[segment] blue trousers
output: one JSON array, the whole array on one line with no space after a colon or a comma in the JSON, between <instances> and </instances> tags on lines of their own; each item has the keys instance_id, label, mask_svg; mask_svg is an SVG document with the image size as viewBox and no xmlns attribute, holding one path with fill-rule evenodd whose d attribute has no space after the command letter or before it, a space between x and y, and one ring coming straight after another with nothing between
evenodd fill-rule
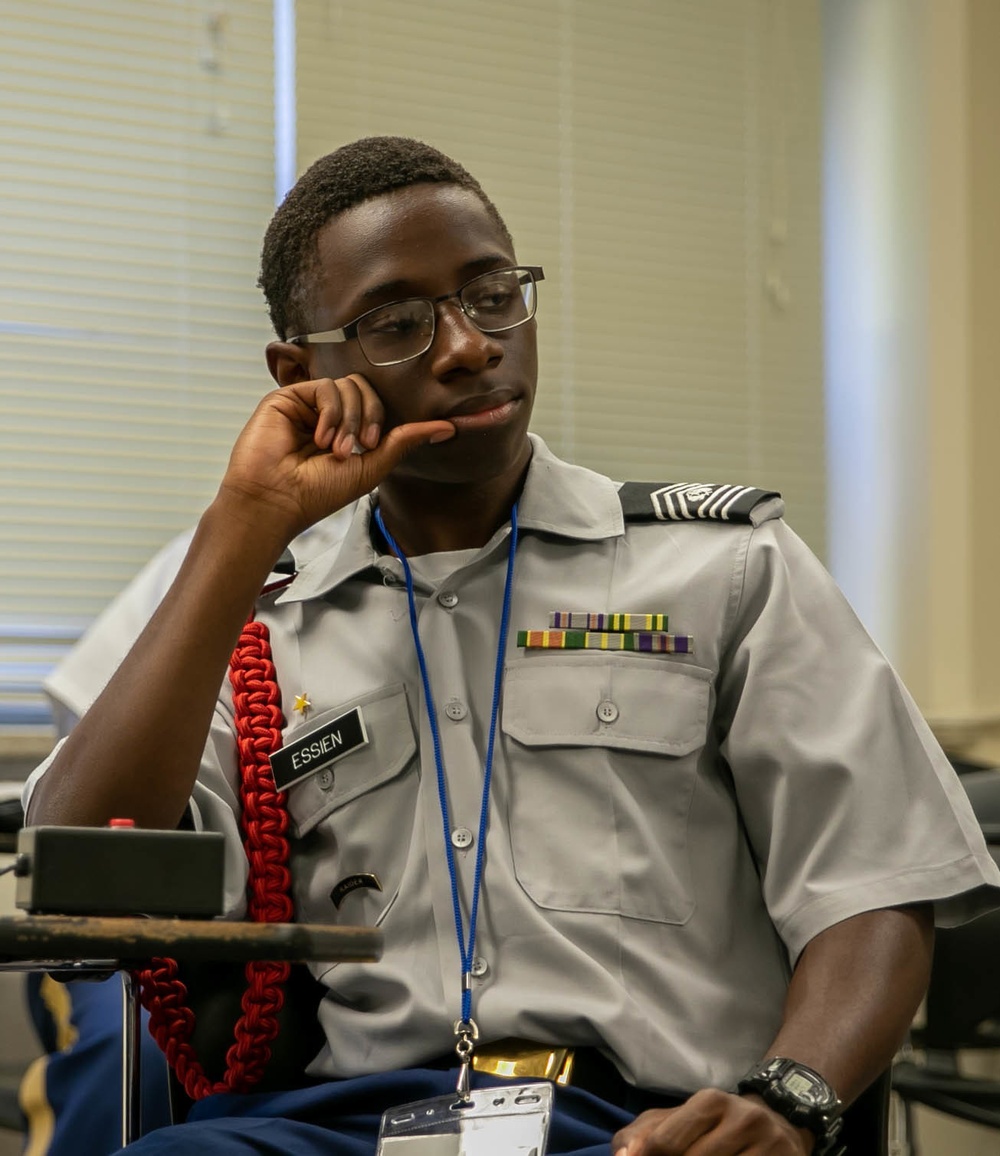
<instances>
[{"instance_id":1,"label":"blue trousers","mask_svg":"<svg viewBox=\"0 0 1000 1156\"><path fill-rule=\"evenodd\" d=\"M31 1019L48 1054L32 1066L22 1086L21 1098L28 1118L28 1150L50 1156L104 1156L121 1148L121 1100L122 1002L120 977L115 976L103 982L73 982L63 985L37 972L27 975L26 988ZM142 1068L142 1114L146 1127L160 1127L170 1121L166 1063L146 1030L141 1031Z\"/></svg>"},{"instance_id":2,"label":"blue trousers","mask_svg":"<svg viewBox=\"0 0 1000 1156\"><path fill-rule=\"evenodd\" d=\"M220 1156L374 1156L381 1115L390 1108L421 1099L445 1095L455 1090L456 1071L414 1069L321 1083L295 1091L271 1094L218 1094L194 1104L186 1123L153 1131L126 1149L130 1156L187 1156L198 1151ZM550 1156L610 1156L610 1141L615 1132L631 1120L633 1115L581 1089L557 1087L548 1145ZM473 1087L501 1086L509 1081L476 1073Z\"/></svg>"}]
</instances>

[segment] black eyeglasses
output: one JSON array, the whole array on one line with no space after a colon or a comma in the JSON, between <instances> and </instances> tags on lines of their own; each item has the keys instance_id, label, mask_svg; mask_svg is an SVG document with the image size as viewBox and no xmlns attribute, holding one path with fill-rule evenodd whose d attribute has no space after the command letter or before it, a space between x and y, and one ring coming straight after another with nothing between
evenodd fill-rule
<instances>
[{"instance_id":1,"label":"black eyeglasses","mask_svg":"<svg viewBox=\"0 0 1000 1156\"><path fill-rule=\"evenodd\" d=\"M481 274L468 281L456 292L433 298L411 298L374 308L339 329L287 338L290 343L302 346L313 344L340 343L356 338L364 357L375 367L395 365L418 357L429 349L434 339L436 323L436 305L447 300L456 300L467 318L484 333L492 334L512 329L529 321L536 312L536 283L544 278L542 267L515 267Z\"/></svg>"}]
</instances>

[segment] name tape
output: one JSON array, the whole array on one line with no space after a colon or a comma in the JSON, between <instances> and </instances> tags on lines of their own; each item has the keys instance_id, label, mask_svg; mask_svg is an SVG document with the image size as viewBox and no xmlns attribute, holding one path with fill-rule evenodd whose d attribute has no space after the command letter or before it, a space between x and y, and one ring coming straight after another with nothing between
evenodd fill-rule
<instances>
[{"instance_id":1,"label":"name tape","mask_svg":"<svg viewBox=\"0 0 1000 1156\"><path fill-rule=\"evenodd\" d=\"M276 787L280 792L344 757L369 742L360 707L356 707L333 720L320 726L270 755L270 763Z\"/></svg>"}]
</instances>

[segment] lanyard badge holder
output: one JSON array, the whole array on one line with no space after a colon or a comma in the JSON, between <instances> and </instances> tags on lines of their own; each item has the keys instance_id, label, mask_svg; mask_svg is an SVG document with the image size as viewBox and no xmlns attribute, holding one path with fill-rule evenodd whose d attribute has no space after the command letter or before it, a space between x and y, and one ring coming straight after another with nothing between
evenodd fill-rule
<instances>
[{"instance_id":1,"label":"lanyard badge holder","mask_svg":"<svg viewBox=\"0 0 1000 1156\"><path fill-rule=\"evenodd\" d=\"M517 505L511 510L511 531L496 663L489 735L485 765L468 938L466 943L453 850L449 836L450 821L442 751L428 669L420 640L412 575L407 559L385 527L379 508L374 517L383 537L404 568L411 629L416 650L434 749L437 781L461 966L461 1019L455 1023L455 1049L459 1062L458 1083L454 1094L400 1106L383 1114L376 1156L540 1156L544 1154L553 1098L552 1085L546 1082L500 1086L475 1091L471 1089L471 1065L479 1030L472 1016L472 968L485 845L493 755L500 700L517 538Z\"/></svg>"},{"instance_id":2,"label":"lanyard badge holder","mask_svg":"<svg viewBox=\"0 0 1000 1156\"><path fill-rule=\"evenodd\" d=\"M545 1082L510 1085L471 1091L465 1100L454 1094L421 1101L390 1110L383 1115L376 1156L543 1156L552 1109L553 1087Z\"/></svg>"}]
</instances>

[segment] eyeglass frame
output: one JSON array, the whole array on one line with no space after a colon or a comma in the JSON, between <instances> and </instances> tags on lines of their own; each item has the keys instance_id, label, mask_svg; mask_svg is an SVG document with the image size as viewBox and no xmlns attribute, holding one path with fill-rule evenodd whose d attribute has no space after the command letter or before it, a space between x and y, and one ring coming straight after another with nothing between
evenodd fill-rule
<instances>
[{"instance_id":1,"label":"eyeglass frame","mask_svg":"<svg viewBox=\"0 0 1000 1156\"><path fill-rule=\"evenodd\" d=\"M525 324L534 317L537 307L537 295L533 296L533 311L522 320L495 329L484 329L467 311L460 297L469 286L481 278L503 273L522 271L531 275L533 286L544 279L543 267L516 265L483 272L471 277L456 291L435 297L416 297L404 298L373 307L340 328L286 338L287 343L302 347L312 344L339 344L357 338L359 325L370 315L383 309L412 302L425 301L430 303L433 311L432 328L428 345L419 352L394 361L376 364L370 360L359 339L359 349L367 361L376 368L383 368L404 363L421 356L430 348L436 334L437 316L436 305L452 299L457 300L463 314L480 332L491 334L506 332Z\"/></svg>"}]
</instances>

